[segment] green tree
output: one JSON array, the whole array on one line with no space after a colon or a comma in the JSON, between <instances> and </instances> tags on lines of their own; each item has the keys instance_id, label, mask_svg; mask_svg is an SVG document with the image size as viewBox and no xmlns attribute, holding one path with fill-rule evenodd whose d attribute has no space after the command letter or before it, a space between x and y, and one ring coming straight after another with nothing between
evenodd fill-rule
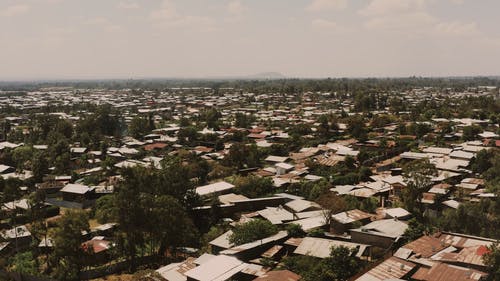
<instances>
[{"instance_id":1,"label":"green tree","mask_svg":"<svg viewBox=\"0 0 500 281\"><path fill-rule=\"evenodd\" d=\"M12 151L12 158L16 164L16 167L21 170L25 169L30 168L30 162L33 157L34 153L35 155L35 150L30 146L20 146L22 147L18 147Z\"/></svg>"},{"instance_id":2,"label":"green tree","mask_svg":"<svg viewBox=\"0 0 500 281\"><path fill-rule=\"evenodd\" d=\"M34 275L38 275L39 273L35 259L33 256L32 252L28 251L26 252L19 253L12 257L10 261L10 270L20 273L25 274Z\"/></svg>"},{"instance_id":3,"label":"green tree","mask_svg":"<svg viewBox=\"0 0 500 281\"><path fill-rule=\"evenodd\" d=\"M242 194L246 196L251 198L255 198L263 196L270 194L273 190L273 183L271 179L267 177L249 176L245 177L237 177L234 181L237 190Z\"/></svg>"},{"instance_id":4,"label":"green tree","mask_svg":"<svg viewBox=\"0 0 500 281\"><path fill-rule=\"evenodd\" d=\"M31 169L33 174L34 179L36 182L40 182L43 180L43 176L49 172L49 164L45 153L41 153L36 153L33 158L31 165Z\"/></svg>"},{"instance_id":5,"label":"green tree","mask_svg":"<svg viewBox=\"0 0 500 281\"><path fill-rule=\"evenodd\" d=\"M184 127L179 130L177 136L180 143L184 145L189 145L194 146L194 142L196 142L199 138L199 134L195 127Z\"/></svg>"},{"instance_id":6,"label":"green tree","mask_svg":"<svg viewBox=\"0 0 500 281\"><path fill-rule=\"evenodd\" d=\"M346 202L339 196L331 192L326 192L315 201L323 208L323 211L322 211L325 223L329 227L331 222L333 215L342 212L346 210Z\"/></svg>"},{"instance_id":7,"label":"green tree","mask_svg":"<svg viewBox=\"0 0 500 281\"><path fill-rule=\"evenodd\" d=\"M421 216L423 215L423 205L421 201L423 196L423 193L426 192L432 183L431 178L437 175L437 170L434 165L430 163L428 159L418 160L411 162L403 168L403 175L406 186L403 191L402 197L405 208L411 212L414 212Z\"/></svg>"},{"instance_id":8,"label":"green tree","mask_svg":"<svg viewBox=\"0 0 500 281\"><path fill-rule=\"evenodd\" d=\"M115 202L115 196L111 194L110 194L103 196L96 200L96 203L94 207L95 211L95 217L99 223L104 224L104 223L115 222L117 221L117 216L118 216L116 207Z\"/></svg>"},{"instance_id":9,"label":"green tree","mask_svg":"<svg viewBox=\"0 0 500 281\"><path fill-rule=\"evenodd\" d=\"M367 133L364 120L362 116L356 115L357 116L350 117L348 120L347 128L347 132L353 137L360 141L365 141L367 138Z\"/></svg>"},{"instance_id":10,"label":"green tree","mask_svg":"<svg viewBox=\"0 0 500 281\"><path fill-rule=\"evenodd\" d=\"M224 159L224 165L229 166L237 167L239 169L257 167L261 166L261 155L256 145L254 144L250 145L246 145L241 143L235 143L230 147L228 155Z\"/></svg>"},{"instance_id":11,"label":"green tree","mask_svg":"<svg viewBox=\"0 0 500 281\"><path fill-rule=\"evenodd\" d=\"M419 238L423 235L426 230L426 227L416 219L412 218L413 219L410 219L408 223L408 227L405 231L403 237L405 241L406 242L410 242Z\"/></svg>"},{"instance_id":12,"label":"green tree","mask_svg":"<svg viewBox=\"0 0 500 281\"><path fill-rule=\"evenodd\" d=\"M210 109L202 111L200 116L201 120L205 121L208 128L218 129L220 124L219 125L219 120L222 116L222 115L218 110L214 108L210 108Z\"/></svg>"},{"instance_id":13,"label":"green tree","mask_svg":"<svg viewBox=\"0 0 500 281\"><path fill-rule=\"evenodd\" d=\"M326 271L327 278L320 278L323 280L334 280L339 281L346 280L359 270L360 264L358 260L354 256L356 249L350 249L343 246L337 247L332 247L331 252L329 257L324 260Z\"/></svg>"},{"instance_id":14,"label":"green tree","mask_svg":"<svg viewBox=\"0 0 500 281\"><path fill-rule=\"evenodd\" d=\"M150 127L150 123L149 122L146 118L142 118L142 117L137 116L132 119L128 129L131 136L138 139L142 139L146 134L150 132L153 128Z\"/></svg>"},{"instance_id":15,"label":"green tree","mask_svg":"<svg viewBox=\"0 0 500 281\"><path fill-rule=\"evenodd\" d=\"M229 241L235 245L239 245L251 242L265 238L275 234L278 232L278 228L269 221L265 220L255 219L257 220L252 220L246 223L240 224L235 227L232 232L233 232L229 237Z\"/></svg>"},{"instance_id":16,"label":"green tree","mask_svg":"<svg viewBox=\"0 0 500 281\"><path fill-rule=\"evenodd\" d=\"M88 219L85 213L77 211L67 211L61 218L58 223L58 226L55 230L53 236L54 244L53 263L55 266L54 277L60 280L79 280L79 274L84 265L84 252L82 246L83 241L82 231L89 231Z\"/></svg>"},{"instance_id":17,"label":"green tree","mask_svg":"<svg viewBox=\"0 0 500 281\"><path fill-rule=\"evenodd\" d=\"M147 222L146 228L150 235L150 241L151 249L155 249L158 245L158 254L161 255L166 254L167 248L171 252L175 251L176 247L182 246L193 245L198 238L196 230L191 220L187 215L179 201L172 197L167 195L155 196L143 196L144 204L144 208L146 212L146 217L144 218ZM165 227L164 222L169 221L169 227Z\"/></svg>"},{"instance_id":18,"label":"green tree","mask_svg":"<svg viewBox=\"0 0 500 281\"><path fill-rule=\"evenodd\" d=\"M463 128L463 132L462 136L463 140L468 141L474 140L478 134L482 132L482 131L481 127L477 126L467 126Z\"/></svg>"},{"instance_id":19,"label":"green tree","mask_svg":"<svg viewBox=\"0 0 500 281\"><path fill-rule=\"evenodd\" d=\"M244 113L236 113L235 116L235 127L240 128L249 128L256 119L253 115L248 115Z\"/></svg>"},{"instance_id":20,"label":"green tree","mask_svg":"<svg viewBox=\"0 0 500 281\"><path fill-rule=\"evenodd\" d=\"M291 223L292 224L288 224L285 229L290 237L304 237L306 234L303 230L301 226L299 224Z\"/></svg>"},{"instance_id":21,"label":"green tree","mask_svg":"<svg viewBox=\"0 0 500 281\"><path fill-rule=\"evenodd\" d=\"M488 271L489 275L487 280L493 281L496 280L500 280L500 247L498 243L498 242L493 244L488 247L488 253L483 256L484 264L488 267Z\"/></svg>"}]
</instances>

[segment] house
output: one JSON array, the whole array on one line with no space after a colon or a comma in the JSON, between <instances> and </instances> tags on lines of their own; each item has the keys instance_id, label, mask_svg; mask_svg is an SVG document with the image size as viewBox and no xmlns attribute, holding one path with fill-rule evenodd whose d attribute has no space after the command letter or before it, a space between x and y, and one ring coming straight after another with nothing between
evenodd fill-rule
<instances>
[{"instance_id":1,"label":"house","mask_svg":"<svg viewBox=\"0 0 500 281\"><path fill-rule=\"evenodd\" d=\"M30 244L32 240L32 236L30 231L29 231L25 225L21 225L15 227L11 229L5 230L0 231L0 234L1 238L7 242L11 243L10 247L17 247L21 248L28 247Z\"/></svg>"},{"instance_id":2,"label":"house","mask_svg":"<svg viewBox=\"0 0 500 281\"><path fill-rule=\"evenodd\" d=\"M209 196L214 194L219 195L227 193L232 190L235 186L234 185L224 181L222 181L198 187L195 190L198 195L202 197L209 197Z\"/></svg>"},{"instance_id":3,"label":"house","mask_svg":"<svg viewBox=\"0 0 500 281\"><path fill-rule=\"evenodd\" d=\"M401 247L401 248L393 255L403 259L408 259L412 260L414 256L418 259L423 258L429 258L435 255L448 247L448 246L437 238L435 237L425 235Z\"/></svg>"},{"instance_id":4,"label":"house","mask_svg":"<svg viewBox=\"0 0 500 281\"><path fill-rule=\"evenodd\" d=\"M359 228L353 229L350 230L352 241L356 243L367 244L384 248L388 248L402 236L408 227L409 226L405 223L395 219L384 219L382 220L377 220Z\"/></svg>"},{"instance_id":5,"label":"house","mask_svg":"<svg viewBox=\"0 0 500 281\"><path fill-rule=\"evenodd\" d=\"M187 277L184 273L188 271L195 268L198 264L194 264L195 258L191 257L190 257L185 260L185 261L177 263L172 263L156 270L165 280L170 281L187 281Z\"/></svg>"},{"instance_id":6,"label":"house","mask_svg":"<svg viewBox=\"0 0 500 281\"><path fill-rule=\"evenodd\" d=\"M288 236L288 231L279 231L278 233L262 239L240 245L232 246L231 248L221 251L220 254L228 255L233 256L246 261L253 259L259 256L270 248L279 243L285 241Z\"/></svg>"},{"instance_id":7,"label":"house","mask_svg":"<svg viewBox=\"0 0 500 281\"><path fill-rule=\"evenodd\" d=\"M391 257L374 267L354 281L376 281L399 280L407 280L413 273L416 268L416 264L395 257Z\"/></svg>"},{"instance_id":8,"label":"house","mask_svg":"<svg viewBox=\"0 0 500 281\"><path fill-rule=\"evenodd\" d=\"M388 208L381 211L385 214L385 218L392 219L405 220L409 219L412 215L411 213L406 210L402 208L398 207L399 208Z\"/></svg>"},{"instance_id":9,"label":"house","mask_svg":"<svg viewBox=\"0 0 500 281\"><path fill-rule=\"evenodd\" d=\"M0 174L7 174L15 172L15 168L13 167L1 164L0 165Z\"/></svg>"},{"instance_id":10,"label":"house","mask_svg":"<svg viewBox=\"0 0 500 281\"><path fill-rule=\"evenodd\" d=\"M90 200L91 199L94 188L89 187L85 185L79 184L67 184L60 190L61 194L62 192L63 200L68 201L78 202L82 203L86 200Z\"/></svg>"},{"instance_id":11,"label":"house","mask_svg":"<svg viewBox=\"0 0 500 281\"><path fill-rule=\"evenodd\" d=\"M213 253L217 254L222 251L230 248L234 246L229 240L230 235L232 235L233 231L229 230L213 240L209 242L210 247L211 245L212 253Z\"/></svg>"},{"instance_id":12,"label":"house","mask_svg":"<svg viewBox=\"0 0 500 281\"><path fill-rule=\"evenodd\" d=\"M301 278L301 276L291 271L287 270L277 270L275 271L270 271L261 276L257 278L253 279L253 281L299 281Z\"/></svg>"},{"instance_id":13,"label":"house","mask_svg":"<svg viewBox=\"0 0 500 281\"><path fill-rule=\"evenodd\" d=\"M302 212L306 211L321 210L321 206L318 204L314 202L302 199L297 199L289 202L285 204L285 208L289 210L294 213Z\"/></svg>"},{"instance_id":14,"label":"house","mask_svg":"<svg viewBox=\"0 0 500 281\"><path fill-rule=\"evenodd\" d=\"M80 155L82 155L87 152L87 148L83 147L74 147L70 148L70 150L71 154Z\"/></svg>"},{"instance_id":15,"label":"house","mask_svg":"<svg viewBox=\"0 0 500 281\"><path fill-rule=\"evenodd\" d=\"M278 156L273 156L271 155L264 159L264 161L268 162L277 163L283 163L287 161L288 159L288 157L284 156L286 157Z\"/></svg>"},{"instance_id":16,"label":"house","mask_svg":"<svg viewBox=\"0 0 500 281\"><path fill-rule=\"evenodd\" d=\"M343 246L355 251L355 256L359 258L363 256L369 256L369 245L355 243L344 241L327 239L323 238L309 237L304 237L298 246L293 253L295 254L302 255L311 256L321 258L326 258L330 256L331 251L332 247L338 247Z\"/></svg>"},{"instance_id":17,"label":"house","mask_svg":"<svg viewBox=\"0 0 500 281\"><path fill-rule=\"evenodd\" d=\"M347 211L332 215L331 226L331 231L336 234L343 234L353 227L353 225L357 224L362 225L369 223L372 216L371 214L362 211L357 209L352 209L354 210Z\"/></svg>"},{"instance_id":18,"label":"house","mask_svg":"<svg viewBox=\"0 0 500 281\"><path fill-rule=\"evenodd\" d=\"M290 164L284 163L277 163L276 165L275 163L276 173L278 175L283 175L294 169L294 166Z\"/></svg>"},{"instance_id":19,"label":"house","mask_svg":"<svg viewBox=\"0 0 500 281\"><path fill-rule=\"evenodd\" d=\"M109 250L113 247L113 243L105 238L104 236L96 236L89 240L82 243L82 249L90 255L92 256L92 262L99 263L105 262L108 258Z\"/></svg>"},{"instance_id":20,"label":"house","mask_svg":"<svg viewBox=\"0 0 500 281\"><path fill-rule=\"evenodd\" d=\"M185 272L184 274L187 278L187 281L208 281L243 280L252 280L256 277L265 274L265 272L261 266L245 263L237 259L237 258L225 255L219 255L213 257L196 267Z\"/></svg>"},{"instance_id":21,"label":"house","mask_svg":"<svg viewBox=\"0 0 500 281\"><path fill-rule=\"evenodd\" d=\"M443 263L435 263L430 267L422 267L416 272L411 276L412 280L423 281L476 281L485 280L488 275L487 273L472 269L458 266L451 265Z\"/></svg>"}]
</instances>

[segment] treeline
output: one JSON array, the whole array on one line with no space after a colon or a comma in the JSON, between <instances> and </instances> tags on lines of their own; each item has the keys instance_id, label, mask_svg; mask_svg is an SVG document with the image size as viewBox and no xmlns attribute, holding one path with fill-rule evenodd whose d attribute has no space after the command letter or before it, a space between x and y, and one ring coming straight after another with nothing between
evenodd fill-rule
<instances>
[{"instance_id":1,"label":"treeline","mask_svg":"<svg viewBox=\"0 0 500 281\"><path fill-rule=\"evenodd\" d=\"M386 90L403 90L418 87L430 87L460 89L479 86L500 86L500 79L496 77L456 77L440 78L418 77L410 77L406 78L338 78L316 79L301 79L295 78L260 80L256 79L126 79L104 80L76 80L17 82L0 82L0 89L8 91L28 91L41 88L56 87L119 89L123 88L157 90L178 87L207 87L215 89L226 88L234 88L259 92L274 92L296 93L306 91L332 91L351 92L371 89Z\"/></svg>"}]
</instances>

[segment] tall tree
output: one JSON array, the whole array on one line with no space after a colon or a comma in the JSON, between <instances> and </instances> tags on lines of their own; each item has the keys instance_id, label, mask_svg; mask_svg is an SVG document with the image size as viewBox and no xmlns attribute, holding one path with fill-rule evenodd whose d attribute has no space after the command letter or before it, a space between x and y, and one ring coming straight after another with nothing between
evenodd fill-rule
<instances>
[{"instance_id":1,"label":"tall tree","mask_svg":"<svg viewBox=\"0 0 500 281\"><path fill-rule=\"evenodd\" d=\"M83 240L82 231L89 231L88 219L85 213L78 211L67 211L61 218L55 231L53 236L54 242L54 246L53 263L55 266L54 276L59 280L79 280L79 276L80 272L84 266L84 252L82 246Z\"/></svg>"},{"instance_id":2,"label":"tall tree","mask_svg":"<svg viewBox=\"0 0 500 281\"><path fill-rule=\"evenodd\" d=\"M426 192L432 183L431 178L437 175L437 170L434 165L430 163L428 159L418 160L411 162L403 168L403 175L406 186L403 191L402 198L406 208L411 212L414 212L421 216L423 215L423 203L421 202L424 192Z\"/></svg>"}]
</instances>

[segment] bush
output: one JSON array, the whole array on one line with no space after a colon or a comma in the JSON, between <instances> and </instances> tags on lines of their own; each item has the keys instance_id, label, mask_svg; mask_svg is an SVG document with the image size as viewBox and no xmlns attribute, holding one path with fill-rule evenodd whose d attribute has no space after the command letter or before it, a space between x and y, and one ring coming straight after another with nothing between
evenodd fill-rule
<instances>
[{"instance_id":1,"label":"bush","mask_svg":"<svg viewBox=\"0 0 500 281\"><path fill-rule=\"evenodd\" d=\"M235 245L239 245L251 242L265 238L275 234L278 232L278 228L270 222L266 220L253 220L246 223L238 225L233 229L233 233L229 237L229 241Z\"/></svg>"},{"instance_id":2,"label":"bush","mask_svg":"<svg viewBox=\"0 0 500 281\"><path fill-rule=\"evenodd\" d=\"M305 233L302 228L299 224L291 223L293 224L288 224L285 229L291 237L304 237L306 233Z\"/></svg>"}]
</instances>

